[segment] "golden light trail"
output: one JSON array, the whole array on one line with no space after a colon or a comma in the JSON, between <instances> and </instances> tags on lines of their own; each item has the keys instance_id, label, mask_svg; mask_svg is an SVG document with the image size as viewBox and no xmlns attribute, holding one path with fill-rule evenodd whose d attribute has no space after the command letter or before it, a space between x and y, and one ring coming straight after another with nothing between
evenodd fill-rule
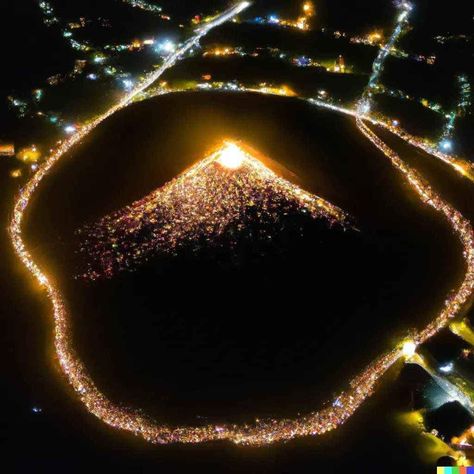
<instances>
[{"instance_id":1,"label":"golden light trail","mask_svg":"<svg viewBox=\"0 0 474 474\"><path fill-rule=\"evenodd\" d=\"M26 206L38 183L49 169L42 168L32 179L18 199L10 231L14 245L23 262L46 290L54 309L55 343L58 359L64 373L88 410L104 422L115 428L131 432L153 443L199 443L220 440L227 440L240 444L262 445L302 436L319 435L335 429L346 421L373 392L380 377L402 356L407 353L407 345L398 347L374 361L368 368L350 382L348 390L340 394L333 402L331 406L296 419L266 420L247 425L210 425L202 427L169 427L155 423L141 414L115 405L103 395L88 375L82 363L76 356L71 346L69 316L62 297L54 285L35 263L25 247L21 237L21 224ZM421 332L413 336L413 345L422 343L447 325L460 311L474 290L474 237L470 224L456 211L438 197L434 191L390 149L364 124L358 119L358 125L365 135L389 157L393 163L405 176L412 187L420 196L424 202L444 214L464 245L467 268L466 275L458 291L446 300L444 308L436 320ZM218 153L197 164L199 169L209 165L209 160L219 160ZM311 199L303 191L295 190L305 200Z\"/></svg>"},{"instance_id":2,"label":"golden light trail","mask_svg":"<svg viewBox=\"0 0 474 474\"><path fill-rule=\"evenodd\" d=\"M407 143L442 161L453 168L456 172L474 182L474 164L449 154L442 152L435 146L430 145L420 138L414 136L400 127L387 122L387 121L377 119L369 115L359 114L356 110L339 106L333 105L317 99L310 98L306 100L311 104L330 110L336 111L348 115L368 121L374 125L379 126L389 131Z\"/></svg>"},{"instance_id":3,"label":"golden light trail","mask_svg":"<svg viewBox=\"0 0 474 474\"><path fill-rule=\"evenodd\" d=\"M71 333L70 318L64 299L52 280L38 267L23 240L22 227L26 210L36 189L58 161L89 132L108 117L130 103L136 95L144 90L168 68L174 64L196 41L212 27L234 16L248 6L248 2L243 2L208 24L178 51L169 57L160 69L114 107L59 146L21 191L16 201L9 230L15 251L25 266L44 289L53 307L54 329L54 341L57 357L63 373L90 413L112 427L130 432L150 442L157 443L199 443L221 440L227 440L237 444L261 445L288 440L298 437L320 435L336 429L347 421L362 403L374 392L377 382L395 362L408 353L412 352L413 347L399 346L378 358L348 384L348 389L335 398L331 405L295 419L271 419L243 425L215 424L197 427L183 426L172 427L159 424L140 413L115 404L104 395L89 376L86 369L71 345ZM443 215L462 243L466 272L460 286L446 298L443 308L434 321L421 331L412 335L412 342L415 348L444 328L464 309L474 290L474 234L470 223L457 211L439 197L435 191L367 126L356 112L350 111L356 118L358 128L393 164L424 203ZM296 187L293 195L308 205L315 197ZM334 209L327 203L320 200L317 205L327 213ZM245 160L233 170L239 170L249 157L245 153ZM208 160L203 160L198 166L209 165ZM230 163L235 165L237 161L234 156ZM268 169L262 166L261 172L267 173ZM212 155L212 160L217 160L218 156ZM272 179L279 179L273 172Z\"/></svg>"},{"instance_id":4,"label":"golden light trail","mask_svg":"<svg viewBox=\"0 0 474 474\"><path fill-rule=\"evenodd\" d=\"M412 188L419 196L423 203L433 208L443 216L457 235L463 247L463 255L466 266L466 271L462 282L458 289L447 298L443 309L436 319L423 330L413 337L413 341L418 345L423 343L449 324L454 317L459 314L471 297L474 290L474 232L470 223L461 213L445 202L417 172L404 163L397 153L389 147L364 123L362 118L357 118L356 122L359 129L392 163L394 167L402 173Z\"/></svg>"}]
</instances>

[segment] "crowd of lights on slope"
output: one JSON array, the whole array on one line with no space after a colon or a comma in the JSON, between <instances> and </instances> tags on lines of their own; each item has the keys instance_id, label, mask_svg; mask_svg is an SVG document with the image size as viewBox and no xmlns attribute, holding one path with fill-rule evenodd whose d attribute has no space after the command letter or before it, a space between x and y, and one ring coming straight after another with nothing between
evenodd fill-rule
<instances>
[{"instance_id":1,"label":"crowd of lights on slope","mask_svg":"<svg viewBox=\"0 0 474 474\"><path fill-rule=\"evenodd\" d=\"M332 223L345 221L344 213L326 201L305 191L279 176L250 154L234 143L228 142L223 147L153 193L123 209L103 218L99 222L80 230L82 241L81 250L88 260L86 273L80 276L87 279L96 279L102 276L109 277L120 271L135 268L155 254L174 251L181 244L205 240L213 241L230 227L242 230L250 220L257 219L261 222L276 223L282 214L301 212L308 213L312 218L324 217ZM229 243L233 244L234 236Z\"/></svg>"},{"instance_id":2,"label":"crowd of lights on slope","mask_svg":"<svg viewBox=\"0 0 474 474\"><path fill-rule=\"evenodd\" d=\"M443 310L433 323L420 333L413 335L413 340L379 358L350 383L350 388L335 399L331 406L294 420L269 420L243 426L231 425L212 425L204 427L179 427L173 428L156 424L143 415L115 405L103 395L90 378L80 360L75 355L70 342L70 322L67 309L61 295L50 278L46 276L34 261L22 239L22 227L25 211L39 183L46 177L53 166L73 145L77 143L92 129L117 110L128 105L136 94L128 96L98 120L83 128L69 140L60 145L22 190L15 204L14 213L10 228L11 237L16 251L23 263L45 289L54 309L55 335L55 345L59 362L69 381L90 412L111 426L132 432L152 442L159 443L185 442L192 443L226 439L237 443L258 445L291 439L300 436L323 434L343 424L373 391L378 380L404 353L404 349L421 344L441 329L460 312L473 291L474 269L474 237L469 222L460 214L441 199L437 194L361 121L357 113L343 109L343 113L350 113L358 117L358 127L392 162L403 174L412 188L425 203L444 215L463 243L466 268L466 274L460 287L446 300ZM171 66L180 57L171 55L166 67ZM136 93L142 92L145 88L136 88Z\"/></svg>"}]
</instances>

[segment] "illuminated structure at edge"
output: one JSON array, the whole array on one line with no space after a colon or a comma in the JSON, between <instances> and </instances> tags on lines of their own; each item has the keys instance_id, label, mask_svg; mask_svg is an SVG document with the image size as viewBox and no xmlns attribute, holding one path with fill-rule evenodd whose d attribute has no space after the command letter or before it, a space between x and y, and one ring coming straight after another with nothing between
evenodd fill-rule
<instances>
[{"instance_id":1,"label":"illuminated structure at edge","mask_svg":"<svg viewBox=\"0 0 474 474\"><path fill-rule=\"evenodd\" d=\"M53 282L38 266L23 241L22 228L25 212L36 189L61 157L102 121L131 102L136 94L142 91L156 80L166 69L172 65L211 28L231 18L249 5L245 2L237 5L200 30L177 52L169 56L162 67L112 109L63 143L47 160L21 191L16 202L10 228L11 238L16 252L23 263L45 290L54 310L54 342L59 363L68 381L89 411L105 423L115 428L128 431L153 443L198 443L221 440L227 440L238 444L261 445L292 439L297 437L320 435L337 428L348 420L367 398L372 395L378 381L395 362L404 357L411 357L417 347L449 324L463 309L474 292L474 233L469 221L442 199L416 171L412 169L363 122L365 118L352 111L355 116L358 128L391 162L404 178L423 203L434 208L449 224L458 237L462 245L466 269L462 282L447 298L439 315L424 329L412 335L411 339L378 358L348 384L348 389L338 395L331 404L322 409L294 419L271 419L243 425L212 425L196 427L181 426L173 427L162 425L131 409L127 409L115 404L104 395L89 376L86 369L71 347L70 318L65 301Z\"/></svg>"}]
</instances>

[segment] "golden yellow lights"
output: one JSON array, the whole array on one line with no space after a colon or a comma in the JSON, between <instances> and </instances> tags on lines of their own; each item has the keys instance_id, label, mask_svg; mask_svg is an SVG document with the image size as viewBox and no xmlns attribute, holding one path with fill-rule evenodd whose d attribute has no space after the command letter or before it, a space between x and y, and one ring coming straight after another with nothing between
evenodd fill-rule
<instances>
[{"instance_id":1,"label":"golden yellow lights","mask_svg":"<svg viewBox=\"0 0 474 474\"><path fill-rule=\"evenodd\" d=\"M245 154L241 148L234 143L228 142L225 146L219 153L219 157L218 161L223 167L234 170L240 168L245 160Z\"/></svg>"},{"instance_id":2,"label":"golden yellow lights","mask_svg":"<svg viewBox=\"0 0 474 474\"><path fill-rule=\"evenodd\" d=\"M31 145L33 146L22 148L17 154L17 158L26 163L34 163L38 161L41 156L41 154L37 147L35 145Z\"/></svg>"},{"instance_id":3,"label":"golden yellow lights","mask_svg":"<svg viewBox=\"0 0 474 474\"><path fill-rule=\"evenodd\" d=\"M303 5L303 11L306 16L313 16L315 13L315 8L313 2L309 1L306 1Z\"/></svg>"},{"instance_id":4,"label":"golden yellow lights","mask_svg":"<svg viewBox=\"0 0 474 474\"><path fill-rule=\"evenodd\" d=\"M405 341L402 347L402 351L403 355L406 359L410 359L415 355L417 346L416 346L415 342L411 340L406 340L408 341Z\"/></svg>"},{"instance_id":5,"label":"golden yellow lights","mask_svg":"<svg viewBox=\"0 0 474 474\"><path fill-rule=\"evenodd\" d=\"M458 452L456 452L456 465L462 467L472 466L471 465L464 452L460 451Z\"/></svg>"},{"instance_id":6,"label":"golden yellow lights","mask_svg":"<svg viewBox=\"0 0 474 474\"><path fill-rule=\"evenodd\" d=\"M22 176L22 172L21 169L15 169L10 172L10 177L14 178L18 178Z\"/></svg>"},{"instance_id":7,"label":"golden yellow lights","mask_svg":"<svg viewBox=\"0 0 474 474\"><path fill-rule=\"evenodd\" d=\"M7 157L14 156L15 154L15 147L13 143L1 143L0 141L0 156L9 156Z\"/></svg>"},{"instance_id":8,"label":"golden yellow lights","mask_svg":"<svg viewBox=\"0 0 474 474\"><path fill-rule=\"evenodd\" d=\"M372 44L378 43L382 41L383 40L383 36L381 32L379 31L375 31L373 32L368 34L367 37L368 42Z\"/></svg>"}]
</instances>

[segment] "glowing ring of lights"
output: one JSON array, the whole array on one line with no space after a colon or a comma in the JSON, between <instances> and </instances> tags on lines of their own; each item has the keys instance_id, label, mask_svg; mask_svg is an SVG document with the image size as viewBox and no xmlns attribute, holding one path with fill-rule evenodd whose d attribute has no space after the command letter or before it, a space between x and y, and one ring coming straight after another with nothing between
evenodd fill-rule
<instances>
[{"instance_id":1,"label":"glowing ring of lights","mask_svg":"<svg viewBox=\"0 0 474 474\"><path fill-rule=\"evenodd\" d=\"M159 71L154 73L135 90L103 115L64 142L44 163L21 191L15 203L13 215L9 230L14 248L19 258L44 289L53 306L54 324L54 340L57 356L63 373L90 413L114 428L129 431L153 443L198 443L221 440L228 440L238 444L260 445L287 440L302 436L319 435L335 429L344 423L374 391L377 381L400 357L413 355L416 346L424 342L443 328L464 308L474 291L474 233L469 221L436 194L431 187L373 132L356 112L343 109L338 110L355 116L358 128L391 162L400 172L422 201L443 215L457 235L463 246L466 265L466 273L460 286L446 301L443 309L434 321L407 341L374 361L358 376L350 381L348 390L340 394L330 406L296 419L265 420L249 425L211 425L200 427L179 426L174 428L157 424L142 415L115 405L102 394L88 374L83 364L76 356L70 342L70 328L69 317L63 297L35 262L23 241L22 226L26 210L37 187L63 155L100 123L117 111L129 105L133 98L152 83L201 37L211 29L246 8L249 4L245 2L232 8L219 17L205 30L201 30L178 51L170 56Z\"/></svg>"}]
</instances>

